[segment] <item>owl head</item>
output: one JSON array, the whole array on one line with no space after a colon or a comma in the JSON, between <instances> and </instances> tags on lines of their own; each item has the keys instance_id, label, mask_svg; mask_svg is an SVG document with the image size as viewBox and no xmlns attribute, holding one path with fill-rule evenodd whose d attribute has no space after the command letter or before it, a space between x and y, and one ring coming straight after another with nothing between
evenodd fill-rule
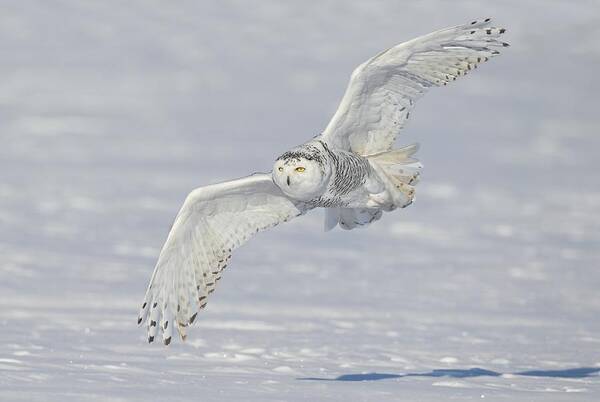
<instances>
[{"instance_id":1,"label":"owl head","mask_svg":"<svg viewBox=\"0 0 600 402\"><path fill-rule=\"evenodd\" d=\"M322 157L320 152L311 152L311 149L300 149L290 151L285 153L277 159L274 165L272 174L274 182L286 195L295 200L306 201L313 199L321 195L325 192L332 171Z\"/></svg>"}]
</instances>

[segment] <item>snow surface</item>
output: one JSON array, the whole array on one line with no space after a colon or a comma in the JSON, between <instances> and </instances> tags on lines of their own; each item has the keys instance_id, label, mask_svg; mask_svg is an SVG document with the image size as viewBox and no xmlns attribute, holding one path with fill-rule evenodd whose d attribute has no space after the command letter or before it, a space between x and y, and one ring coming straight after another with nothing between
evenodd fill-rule
<instances>
[{"instance_id":1,"label":"snow surface","mask_svg":"<svg viewBox=\"0 0 600 402\"><path fill-rule=\"evenodd\" d=\"M0 139L0 401L304 400L383 401L493 400L600 401L600 219L599 118L600 9L595 1L506 1L486 4L462 0L449 2L366 1L262 2L44 1L3 2L0 18ZM434 90L421 100L399 145L419 141L425 169L414 206L386 216L367 230L322 232L322 214L317 212L262 234L238 252L185 344L148 345L135 317L160 247L183 199L193 187L269 169L275 156L320 132L333 113L353 67L384 48L430 31L489 15L507 29L512 48L449 88Z\"/></svg>"}]
</instances>

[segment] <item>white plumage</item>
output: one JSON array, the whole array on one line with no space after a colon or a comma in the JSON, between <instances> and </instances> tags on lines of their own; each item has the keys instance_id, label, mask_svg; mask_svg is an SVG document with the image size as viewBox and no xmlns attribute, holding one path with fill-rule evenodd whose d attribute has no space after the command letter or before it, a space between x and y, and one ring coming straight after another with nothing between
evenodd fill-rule
<instances>
[{"instance_id":1,"label":"white plumage","mask_svg":"<svg viewBox=\"0 0 600 402\"><path fill-rule=\"evenodd\" d=\"M273 182L270 174L255 174L249 177L196 189L189 194L176 218L158 259L138 321L140 323L148 317L148 335L151 342L159 329L163 328L163 341L168 344L171 338L172 326L176 325L181 337L185 337L184 327L195 319L195 314L205 306L208 295L213 292L223 270L227 266L232 250L247 241L252 234L292 218L303 212L281 192Z\"/></svg>"},{"instance_id":2,"label":"white plumage","mask_svg":"<svg viewBox=\"0 0 600 402\"><path fill-rule=\"evenodd\" d=\"M160 254L138 318L138 325L146 321L149 343L161 332L164 344L170 344L174 327L185 340L185 327L194 322L198 311L204 308L235 248L246 242L252 234L279 224L317 207L327 208L325 227L328 231L338 225L346 229L364 226L380 218L383 212L412 204L421 166L412 156L417 150L416 144L392 151L396 135L406 122L415 103L430 87L445 85L499 53L498 49L509 45L497 39L506 30L492 27L489 18L432 33L395 46L366 61L354 70L347 89L338 109L322 135L285 153L277 159L272 173L258 173L248 177L196 189L189 194L177 216Z\"/></svg>"},{"instance_id":3,"label":"white plumage","mask_svg":"<svg viewBox=\"0 0 600 402\"><path fill-rule=\"evenodd\" d=\"M487 18L463 25L440 30L417 38L393 47L368 60L356 68L352 74L349 85L335 114L322 135L333 146L365 155L386 151L390 149L398 132L405 124L416 102L430 87L445 85L470 71L499 53L498 49L509 45L498 40L506 29L491 27L491 20Z\"/></svg>"}]
</instances>

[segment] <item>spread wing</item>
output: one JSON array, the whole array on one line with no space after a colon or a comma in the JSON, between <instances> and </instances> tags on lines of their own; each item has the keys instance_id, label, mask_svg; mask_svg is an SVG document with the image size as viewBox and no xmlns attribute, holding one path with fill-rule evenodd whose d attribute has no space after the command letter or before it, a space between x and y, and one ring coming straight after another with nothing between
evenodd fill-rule
<instances>
[{"instance_id":1,"label":"spread wing","mask_svg":"<svg viewBox=\"0 0 600 402\"><path fill-rule=\"evenodd\" d=\"M274 226L304 213L306 209L287 198L273 182L270 174L259 173L248 177L196 189L189 194L177 216L160 254L139 315L138 324L147 321L148 341L152 342L159 331L163 332L163 342L169 345L174 326L185 340L185 327L193 322L199 310L205 307L208 296L213 292L223 270L227 266L232 250L246 242L254 233Z\"/></svg>"},{"instance_id":2,"label":"spread wing","mask_svg":"<svg viewBox=\"0 0 600 402\"><path fill-rule=\"evenodd\" d=\"M367 155L387 151L391 148L397 134L405 124L415 103L430 87L446 85L500 52L496 49L509 45L498 40L506 29L491 27L491 19L481 20L431 33L393 47L368 60L354 70L344 96L335 114L323 133L321 138L332 147L355 152L362 155Z\"/></svg>"}]
</instances>

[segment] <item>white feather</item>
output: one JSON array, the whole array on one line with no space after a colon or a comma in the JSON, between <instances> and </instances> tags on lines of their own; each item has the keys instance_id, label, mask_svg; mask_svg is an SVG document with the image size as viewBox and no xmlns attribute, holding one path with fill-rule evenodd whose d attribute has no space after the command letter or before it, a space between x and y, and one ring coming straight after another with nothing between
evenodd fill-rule
<instances>
[{"instance_id":1,"label":"white feather","mask_svg":"<svg viewBox=\"0 0 600 402\"><path fill-rule=\"evenodd\" d=\"M340 215L340 208L325 208L324 231L326 232L330 231L334 228L335 228L339 221Z\"/></svg>"},{"instance_id":2,"label":"white feather","mask_svg":"<svg viewBox=\"0 0 600 402\"><path fill-rule=\"evenodd\" d=\"M332 148L352 151L364 156L390 150L398 132L403 128L416 102L430 87L445 85L463 75L478 65L499 53L497 49L509 45L498 40L505 30L491 27L491 20L488 18L466 24L437 31L395 46L370 59L356 68L353 73L346 91L336 112L321 136Z\"/></svg>"},{"instance_id":3,"label":"white feather","mask_svg":"<svg viewBox=\"0 0 600 402\"><path fill-rule=\"evenodd\" d=\"M138 320L140 324L148 320L148 340L152 342L159 331L163 331L163 341L168 344L171 340L172 328L176 327L182 338L185 338L185 327L193 322L199 310L205 306L207 297L214 289L231 255L231 251L247 241L254 233L271 227L304 213L304 209L285 196L273 182L270 174L255 174L248 177L214 185L198 188L189 194L177 216L161 252L149 285Z\"/></svg>"}]
</instances>

